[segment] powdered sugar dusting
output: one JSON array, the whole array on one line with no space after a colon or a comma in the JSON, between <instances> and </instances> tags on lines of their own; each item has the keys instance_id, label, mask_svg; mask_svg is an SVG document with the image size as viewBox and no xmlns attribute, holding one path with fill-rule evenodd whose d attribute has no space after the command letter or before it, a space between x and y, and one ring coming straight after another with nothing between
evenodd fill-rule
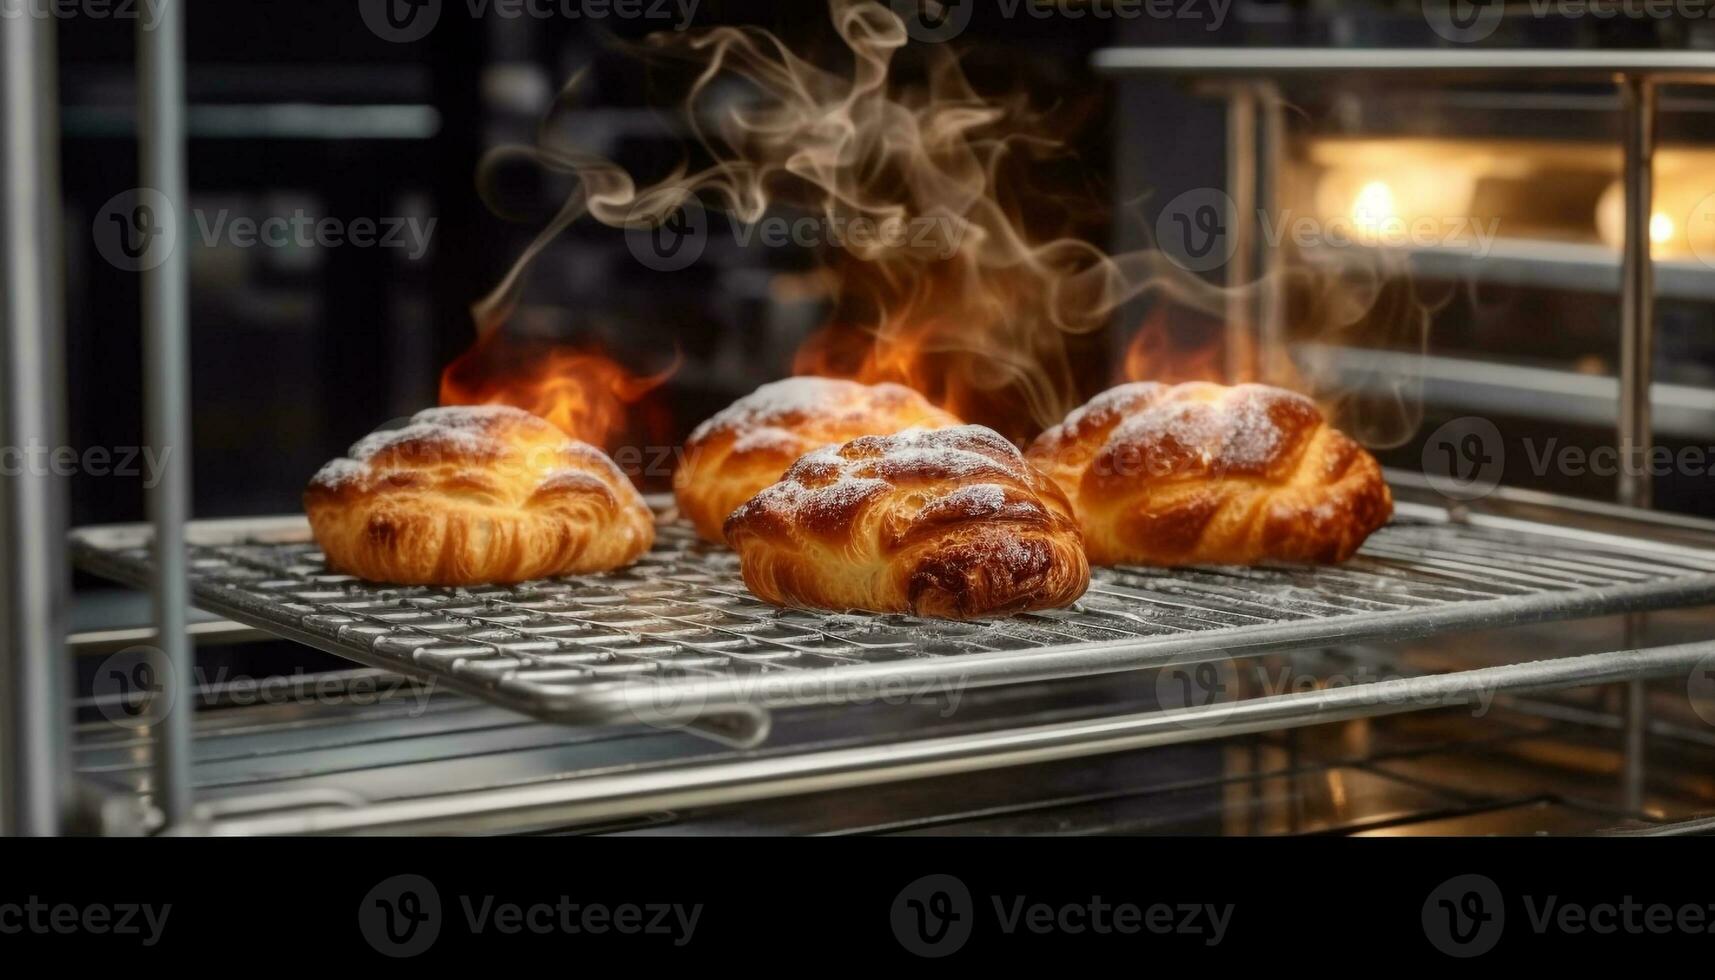
<instances>
[{"instance_id":1,"label":"powdered sugar dusting","mask_svg":"<svg viewBox=\"0 0 1715 980\"><path fill-rule=\"evenodd\" d=\"M330 489L338 489L361 482L369 472L368 466L350 458L338 458L327 463L319 470L312 480L313 484Z\"/></svg>"},{"instance_id":2,"label":"powdered sugar dusting","mask_svg":"<svg viewBox=\"0 0 1715 980\"><path fill-rule=\"evenodd\" d=\"M787 430L775 427L764 427L746 431L736 439L733 445L733 453L751 453L770 452L784 454L795 454L802 450L804 441L801 437Z\"/></svg>"},{"instance_id":3,"label":"powdered sugar dusting","mask_svg":"<svg viewBox=\"0 0 1715 980\"><path fill-rule=\"evenodd\" d=\"M1282 418L1319 419L1319 413L1308 399L1290 392L1257 385L1245 385L1230 389L1185 386L1126 419L1109 435L1108 447L1145 446L1171 447L1192 456L1212 472L1260 472L1275 464L1289 447L1291 433L1282 428Z\"/></svg>"},{"instance_id":4,"label":"powdered sugar dusting","mask_svg":"<svg viewBox=\"0 0 1715 980\"><path fill-rule=\"evenodd\" d=\"M413 417L413 422L428 425L462 428L486 427L502 420L513 421L533 420L539 418L528 411L511 406L493 405L459 406L444 406L422 410Z\"/></svg>"},{"instance_id":5,"label":"powdered sugar dusting","mask_svg":"<svg viewBox=\"0 0 1715 980\"><path fill-rule=\"evenodd\" d=\"M997 484L988 483L959 488L945 498L945 503L974 511L993 513L1003 508L1007 502L1005 488Z\"/></svg>"},{"instance_id":6,"label":"powdered sugar dusting","mask_svg":"<svg viewBox=\"0 0 1715 980\"><path fill-rule=\"evenodd\" d=\"M693 443L705 440L720 432L738 433L741 438L753 438L743 445L750 450L785 448L787 439L798 439L798 444L786 451L802 452L805 436L797 430L809 423L819 431L863 430L865 423L873 424L898 415L907 420L937 416L938 412L913 390L891 383L867 385L847 380L802 376L766 384L699 425L689 437Z\"/></svg>"},{"instance_id":7,"label":"powdered sugar dusting","mask_svg":"<svg viewBox=\"0 0 1715 980\"><path fill-rule=\"evenodd\" d=\"M528 412L507 405L443 407L423 410L403 428L373 432L352 446L347 457L330 461L312 478L311 487L331 492L372 483L377 488L423 487L426 475L437 486L499 494L503 487L526 495L536 489L595 489L596 483L634 499L642 507L642 498L606 452L565 436L553 425Z\"/></svg>"},{"instance_id":8,"label":"powdered sugar dusting","mask_svg":"<svg viewBox=\"0 0 1715 980\"><path fill-rule=\"evenodd\" d=\"M496 442L482 431L467 427L454 427L441 424L415 422L402 428L372 433L355 443L348 452L352 459L365 462L386 451L408 444L413 444L427 451L459 455L474 455L492 453L498 448Z\"/></svg>"},{"instance_id":9,"label":"powdered sugar dusting","mask_svg":"<svg viewBox=\"0 0 1715 980\"><path fill-rule=\"evenodd\" d=\"M824 412L855 400L863 394L864 386L855 382L817 377L794 377L764 385L699 425L690 436L692 441L703 440L722 428L737 431L775 426L781 422L815 412Z\"/></svg>"}]
</instances>

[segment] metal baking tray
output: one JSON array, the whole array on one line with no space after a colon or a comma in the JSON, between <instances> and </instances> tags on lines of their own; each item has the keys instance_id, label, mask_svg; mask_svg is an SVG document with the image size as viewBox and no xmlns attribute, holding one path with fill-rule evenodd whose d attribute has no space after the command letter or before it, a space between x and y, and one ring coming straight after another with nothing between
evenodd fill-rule
<instances>
[{"instance_id":1,"label":"metal baking tray","mask_svg":"<svg viewBox=\"0 0 1715 980\"><path fill-rule=\"evenodd\" d=\"M611 574L467 589L385 587L330 573L300 516L193 523L188 530L194 602L208 611L364 664L415 675L542 719L568 724L635 723L692 728L742 745L765 738L769 709L1117 672L1257 652L1715 603L1715 551L1503 517L1451 513L1439 507L1401 502L1393 523L1374 534L1356 558L1337 567L1097 569L1089 593L1073 608L978 623L776 609L746 591L732 552L698 542L687 525L664 515L655 548L634 566ZM147 524L84 528L72 533L73 560L86 571L139 587L151 578Z\"/></svg>"}]
</instances>

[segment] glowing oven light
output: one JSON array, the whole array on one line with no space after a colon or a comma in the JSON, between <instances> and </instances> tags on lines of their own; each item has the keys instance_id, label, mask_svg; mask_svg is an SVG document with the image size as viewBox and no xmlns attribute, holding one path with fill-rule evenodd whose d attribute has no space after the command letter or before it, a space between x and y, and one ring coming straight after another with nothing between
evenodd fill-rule
<instances>
[{"instance_id":1,"label":"glowing oven light","mask_svg":"<svg viewBox=\"0 0 1715 980\"><path fill-rule=\"evenodd\" d=\"M1396 200L1393 190L1385 181L1375 180L1364 185L1359 191L1353 204L1351 213L1355 226L1361 233L1370 238L1378 238L1398 217Z\"/></svg>"},{"instance_id":2,"label":"glowing oven light","mask_svg":"<svg viewBox=\"0 0 1715 980\"><path fill-rule=\"evenodd\" d=\"M1666 214L1658 212L1652 215L1650 226L1650 233L1652 241L1658 245L1666 244L1674 240L1677 231L1675 223L1671 217Z\"/></svg>"}]
</instances>

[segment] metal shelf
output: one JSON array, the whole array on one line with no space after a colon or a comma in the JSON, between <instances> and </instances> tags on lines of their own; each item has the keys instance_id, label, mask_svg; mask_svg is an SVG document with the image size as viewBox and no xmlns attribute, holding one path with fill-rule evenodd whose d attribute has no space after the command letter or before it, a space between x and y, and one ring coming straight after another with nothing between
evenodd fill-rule
<instances>
[{"instance_id":1,"label":"metal shelf","mask_svg":"<svg viewBox=\"0 0 1715 980\"><path fill-rule=\"evenodd\" d=\"M473 589L389 588L329 573L300 518L191 526L189 557L195 603L209 611L365 664L425 677L535 717L567 724L632 723L689 725L739 744L758 744L767 734L768 709L854 701L894 685L916 693L1041 681L1216 659L1231 655L1715 603L1715 552L1492 517L1454 521L1444 509L1405 503L1393 523L1373 536L1358 557L1344 566L1097 570L1090 592L1075 608L977 624L774 609L747 593L732 552L699 544L683 523L663 523L655 549L635 566L609 575ZM73 537L73 559L87 571L139 586L152 580L146 525L79 530Z\"/></svg>"},{"instance_id":2,"label":"metal shelf","mask_svg":"<svg viewBox=\"0 0 1715 980\"><path fill-rule=\"evenodd\" d=\"M922 780L1303 727L1471 703L1496 694L1539 693L1641 678L1680 675L1715 652L1715 643L1706 642L1644 651L1619 651L1419 678L1410 703L1379 697L1374 684L1324 689L1200 707L948 733L878 744L828 744L799 754L717 753L694 759L615 766L610 762L573 775L520 775L513 782L467 790L369 800L349 793L311 790L202 806L196 828L219 835L383 833L505 832L631 820L781 797ZM571 748L572 757L612 760L598 744ZM470 737L458 732L441 736L446 741ZM521 746L540 743L521 737Z\"/></svg>"},{"instance_id":3,"label":"metal shelf","mask_svg":"<svg viewBox=\"0 0 1715 980\"><path fill-rule=\"evenodd\" d=\"M1368 268L1379 255L1395 255L1407 261L1412 271L1421 276L1465 282L1491 282L1518 286L1613 295L1619 290L1622 280L1621 254L1603 245L1502 238L1486 251L1444 246L1398 248L1358 244L1350 247L1319 248L1309 254L1313 260ZM1715 268L1694 258L1655 259L1657 295L1664 299L1703 302L1715 301Z\"/></svg>"},{"instance_id":4,"label":"metal shelf","mask_svg":"<svg viewBox=\"0 0 1715 980\"><path fill-rule=\"evenodd\" d=\"M1355 74L1404 77L1443 76L1471 77L1496 76L1542 80L1586 79L1607 80L1622 75L1690 83L1715 82L1715 53L1682 51L1570 51L1482 48L1380 48L1356 49L1236 47L1143 47L1102 49L1092 57L1097 69L1114 73L1147 73L1214 76L1272 77L1298 75Z\"/></svg>"}]
</instances>

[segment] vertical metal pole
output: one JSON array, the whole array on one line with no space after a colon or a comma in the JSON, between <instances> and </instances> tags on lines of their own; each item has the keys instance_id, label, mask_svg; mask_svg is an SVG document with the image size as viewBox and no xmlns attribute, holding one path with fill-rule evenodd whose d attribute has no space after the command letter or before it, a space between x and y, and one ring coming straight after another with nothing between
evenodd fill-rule
<instances>
[{"instance_id":1,"label":"vertical metal pole","mask_svg":"<svg viewBox=\"0 0 1715 980\"><path fill-rule=\"evenodd\" d=\"M1290 358L1285 337L1284 306L1286 256L1278 246L1263 249L1262 282L1259 298L1258 326L1257 381L1278 383L1290 377L1290 372L1285 370ZM1283 217L1280 212L1280 186L1286 151L1286 120L1283 101L1276 86L1269 81L1256 86L1260 126L1259 145L1258 208L1278 223Z\"/></svg>"},{"instance_id":2,"label":"vertical metal pole","mask_svg":"<svg viewBox=\"0 0 1715 980\"><path fill-rule=\"evenodd\" d=\"M189 384L187 235L188 183L185 155L184 34L183 0L162 0L157 24L139 27L138 56L140 79L139 139L141 184L162 194L170 206L161 219L175 243L167 260L143 274L146 439L166 463L148 497L148 511L153 526L155 574L153 610L164 667L163 682L178 685L178 695L155 729L155 799L169 827L188 820L192 802L190 775L194 700L189 696L194 663L186 629L188 593L184 530L191 496L189 427L187 421Z\"/></svg>"},{"instance_id":3,"label":"vertical metal pole","mask_svg":"<svg viewBox=\"0 0 1715 980\"><path fill-rule=\"evenodd\" d=\"M1624 151L1625 238L1622 268L1620 381L1617 435L1622 462L1617 496L1622 505L1645 508L1652 504L1652 484L1648 461L1653 434L1651 406L1655 322L1651 222L1653 215L1653 163L1656 139L1657 91L1652 79L1628 75L1621 80L1624 110L1623 129ZM1647 736L1647 690L1643 681L1631 681L1624 688L1622 796L1628 811L1641 809L1645 785ZM1643 622L1634 615L1626 619L1626 646L1637 647Z\"/></svg>"},{"instance_id":4,"label":"vertical metal pole","mask_svg":"<svg viewBox=\"0 0 1715 980\"><path fill-rule=\"evenodd\" d=\"M1620 395L1618 433L1622 455L1626 462L1619 479L1618 498L1626 506L1648 508L1651 504L1651 478L1646 465L1652 434L1651 398L1654 344L1654 277L1651 232L1653 209L1653 163L1656 135L1656 89L1651 79L1627 76L1622 82L1624 93L1624 158L1625 224L1621 319Z\"/></svg>"},{"instance_id":5,"label":"vertical metal pole","mask_svg":"<svg viewBox=\"0 0 1715 980\"><path fill-rule=\"evenodd\" d=\"M1254 285L1257 250L1257 121L1255 92L1250 86L1241 84L1229 91L1227 105L1227 191L1233 201L1236 247L1227 267L1227 303L1225 347L1225 371L1229 384L1257 380L1255 357L1257 346Z\"/></svg>"},{"instance_id":6,"label":"vertical metal pole","mask_svg":"<svg viewBox=\"0 0 1715 980\"><path fill-rule=\"evenodd\" d=\"M64 446L65 395L62 222L59 185L55 21L48 16L0 17L0 286L0 459L7 471L0 478L0 747L0 830L7 835L52 835L61 831L70 783L70 693L65 684L63 643L69 578L65 564L66 496L61 478L54 477L56 447Z\"/></svg>"}]
</instances>

